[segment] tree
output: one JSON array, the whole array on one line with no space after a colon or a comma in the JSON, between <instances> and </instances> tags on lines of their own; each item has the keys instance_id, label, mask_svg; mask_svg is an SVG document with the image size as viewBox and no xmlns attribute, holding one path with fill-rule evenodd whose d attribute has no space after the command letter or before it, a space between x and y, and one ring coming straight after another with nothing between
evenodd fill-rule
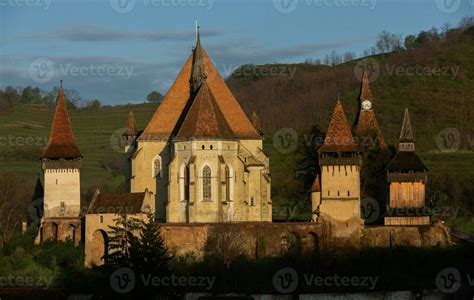
<instances>
[{"instance_id":1,"label":"tree","mask_svg":"<svg viewBox=\"0 0 474 300\"><path fill-rule=\"evenodd\" d=\"M94 99L89 102L86 108L88 110L95 111L99 111L101 107L102 106L100 101L98 99Z\"/></svg>"},{"instance_id":2,"label":"tree","mask_svg":"<svg viewBox=\"0 0 474 300\"><path fill-rule=\"evenodd\" d=\"M108 264L116 267L131 266L130 255L130 251L131 241L134 239L133 234L135 232L140 228L140 222L137 218L131 217L125 212L121 212L118 218L114 219L115 225L108 227L111 229L110 234L108 254L104 257L104 261Z\"/></svg>"},{"instance_id":3,"label":"tree","mask_svg":"<svg viewBox=\"0 0 474 300\"><path fill-rule=\"evenodd\" d=\"M161 235L159 223L156 221L153 213L149 213L147 222L143 221L140 221L139 228L139 235L131 237L130 246L130 258L131 264L136 270L140 270L144 274L152 274L157 276L169 274L170 269L169 262L172 258Z\"/></svg>"},{"instance_id":4,"label":"tree","mask_svg":"<svg viewBox=\"0 0 474 300\"><path fill-rule=\"evenodd\" d=\"M405 37L404 46L406 50L411 50L415 48L416 48L416 37L413 35L409 35Z\"/></svg>"},{"instance_id":5,"label":"tree","mask_svg":"<svg viewBox=\"0 0 474 300\"><path fill-rule=\"evenodd\" d=\"M161 103L164 97L163 96L160 92L156 91L152 91L147 97L147 102L152 103Z\"/></svg>"},{"instance_id":6,"label":"tree","mask_svg":"<svg viewBox=\"0 0 474 300\"><path fill-rule=\"evenodd\" d=\"M26 221L29 203L27 199L31 199L28 193L32 191L32 187L29 181L19 177L12 173L2 173L0 176L0 247L10 240L11 237L16 233L20 232L22 222Z\"/></svg>"}]
</instances>

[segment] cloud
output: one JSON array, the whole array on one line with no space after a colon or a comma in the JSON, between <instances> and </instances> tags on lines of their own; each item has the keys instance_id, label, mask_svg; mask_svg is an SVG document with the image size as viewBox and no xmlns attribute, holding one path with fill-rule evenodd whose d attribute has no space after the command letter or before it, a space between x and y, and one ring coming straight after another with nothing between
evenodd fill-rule
<instances>
[{"instance_id":1,"label":"cloud","mask_svg":"<svg viewBox=\"0 0 474 300\"><path fill-rule=\"evenodd\" d=\"M23 40L52 39L57 39L72 42L108 42L137 40L150 41L188 41L193 40L195 33L194 31L158 32L160 31L130 31L120 30L98 27L81 27L83 26L43 33L44 32L34 32L19 34L15 36L14 40ZM208 29L202 30L202 34L210 37L219 36L223 31L216 29Z\"/></svg>"}]
</instances>

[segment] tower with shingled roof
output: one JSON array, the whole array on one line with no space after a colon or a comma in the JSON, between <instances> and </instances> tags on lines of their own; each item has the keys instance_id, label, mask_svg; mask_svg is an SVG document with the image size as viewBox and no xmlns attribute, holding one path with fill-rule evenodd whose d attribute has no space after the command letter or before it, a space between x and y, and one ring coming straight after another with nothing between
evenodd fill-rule
<instances>
[{"instance_id":1,"label":"tower with shingled roof","mask_svg":"<svg viewBox=\"0 0 474 300\"><path fill-rule=\"evenodd\" d=\"M364 71L361 84L359 99L359 107L357 116L354 125L353 130L362 151L377 148L386 149L387 147L386 143L376 117L374 109L374 99L370 87L368 73Z\"/></svg>"},{"instance_id":2,"label":"tower with shingled roof","mask_svg":"<svg viewBox=\"0 0 474 300\"><path fill-rule=\"evenodd\" d=\"M338 100L331 119L323 144L319 149L319 157L321 177L320 192L320 201L313 200L313 210L319 213L318 221L325 222L330 225L332 230L331 234L336 238L359 238L362 221L360 214L360 174L361 160L358 146L355 142L345 115L341 101Z\"/></svg>"},{"instance_id":3,"label":"tower with shingled roof","mask_svg":"<svg viewBox=\"0 0 474 300\"><path fill-rule=\"evenodd\" d=\"M157 219L171 223L192 223L258 221L272 221L272 207L270 191L269 158L263 151L263 138L246 115L211 61L201 44L199 28L197 28L196 45L181 71L146 127L136 140L135 148L126 149L130 155L131 172L129 177L131 192L136 193L147 189L154 194L156 201L156 211Z\"/></svg>"},{"instance_id":4,"label":"tower with shingled roof","mask_svg":"<svg viewBox=\"0 0 474 300\"><path fill-rule=\"evenodd\" d=\"M80 188L80 174L82 157L78 148L75 143L61 80L61 83L58 94L56 108L52 124L48 143L42 155L42 167L44 175L44 209L38 242L42 242L46 240L62 240L71 239L74 243L78 243L81 238L81 228L80 209L81 205Z\"/></svg>"},{"instance_id":5,"label":"tower with shingled roof","mask_svg":"<svg viewBox=\"0 0 474 300\"><path fill-rule=\"evenodd\" d=\"M397 153L390 163L387 169L387 178L390 185L390 193L389 206L385 218L385 225L430 225L430 218L429 214L425 213L425 185L427 181L427 172L428 170L422 161L415 152L415 140L408 110L406 108Z\"/></svg>"}]
</instances>

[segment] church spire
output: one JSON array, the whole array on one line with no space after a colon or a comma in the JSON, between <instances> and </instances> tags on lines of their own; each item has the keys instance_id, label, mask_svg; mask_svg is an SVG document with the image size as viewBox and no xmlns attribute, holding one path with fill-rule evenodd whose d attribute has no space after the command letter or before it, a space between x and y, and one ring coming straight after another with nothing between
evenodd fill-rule
<instances>
[{"instance_id":1,"label":"church spire","mask_svg":"<svg viewBox=\"0 0 474 300\"><path fill-rule=\"evenodd\" d=\"M135 118L133 112L134 111L129 111L127 122L125 130L123 134L123 136L136 136L138 133L138 131Z\"/></svg>"},{"instance_id":2,"label":"church spire","mask_svg":"<svg viewBox=\"0 0 474 300\"><path fill-rule=\"evenodd\" d=\"M203 56L203 51L200 40L200 28L198 25L196 28L196 45L193 51L193 61L191 81L191 86L194 93L200 87L203 82L207 77L205 73L204 67Z\"/></svg>"},{"instance_id":3,"label":"church spire","mask_svg":"<svg viewBox=\"0 0 474 300\"><path fill-rule=\"evenodd\" d=\"M415 150L414 139L414 134L413 132L409 114L408 108L406 108L405 111L403 123L400 136L399 145L399 150L402 151L413 151Z\"/></svg>"},{"instance_id":4,"label":"church spire","mask_svg":"<svg viewBox=\"0 0 474 300\"><path fill-rule=\"evenodd\" d=\"M81 158L81 155L75 143L67 108L62 85L62 79L61 81L57 99L57 103L52 125L48 144L42 156L43 159L74 159Z\"/></svg>"},{"instance_id":5,"label":"church spire","mask_svg":"<svg viewBox=\"0 0 474 300\"><path fill-rule=\"evenodd\" d=\"M372 102L373 102L373 97L370 88L370 84L368 75L367 71L364 70L364 72L362 78L360 96L359 98L362 103L364 100L368 100Z\"/></svg>"}]
</instances>

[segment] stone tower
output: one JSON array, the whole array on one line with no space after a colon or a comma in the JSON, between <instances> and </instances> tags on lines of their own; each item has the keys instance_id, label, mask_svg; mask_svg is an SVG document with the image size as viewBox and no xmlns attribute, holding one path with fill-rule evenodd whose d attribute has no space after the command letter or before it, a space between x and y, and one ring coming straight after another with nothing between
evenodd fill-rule
<instances>
[{"instance_id":1,"label":"stone tower","mask_svg":"<svg viewBox=\"0 0 474 300\"><path fill-rule=\"evenodd\" d=\"M353 131L358 140L358 143L362 151L371 149L378 147L385 149L387 148L384 138L376 117L374 109L374 100L370 88L368 75L366 71L364 71L361 84L359 99L358 98L359 106L358 113L353 127Z\"/></svg>"},{"instance_id":2,"label":"stone tower","mask_svg":"<svg viewBox=\"0 0 474 300\"><path fill-rule=\"evenodd\" d=\"M77 243L81 240L81 230L80 209L81 205L80 186L80 174L82 157L75 143L65 100L63 88L61 83L57 99L57 103L52 125L48 144L42 156L42 167L44 175L44 213L40 230L39 243L48 239L59 240L63 240L70 239Z\"/></svg>"},{"instance_id":3,"label":"stone tower","mask_svg":"<svg viewBox=\"0 0 474 300\"><path fill-rule=\"evenodd\" d=\"M390 194L389 207L385 219L385 225L426 225L430 224L430 216L424 212L425 202L425 185L427 181L427 171L429 171L415 152L415 142L414 135L409 115L408 109L406 109L399 141L398 152L388 166L388 171L387 178L390 185Z\"/></svg>"},{"instance_id":4,"label":"stone tower","mask_svg":"<svg viewBox=\"0 0 474 300\"><path fill-rule=\"evenodd\" d=\"M269 160L263 149L263 138L246 115L218 72L202 46L198 30L196 45L185 64L146 127L136 140L136 147L130 151L131 170L130 183L132 193L139 193L147 189L155 196L157 220L173 223L194 223L254 221L272 221L272 207L270 190Z\"/></svg>"},{"instance_id":5,"label":"stone tower","mask_svg":"<svg viewBox=\"0 0 474 300\"><path fill-rule=\"evenodd\" d=\"M358 147L355 143L343 109L342 103L338 100L329 125L323 145L318 149L320 162L321 176L321 187L320 191L321 199L319 207L313 207L313 210L319 210L319 219L323 222L330 224L333 237L338 238L353 238L358 239L362 222L360 215L360 175L361 159L358 151Z\"/></svg>"}]
</instances>

